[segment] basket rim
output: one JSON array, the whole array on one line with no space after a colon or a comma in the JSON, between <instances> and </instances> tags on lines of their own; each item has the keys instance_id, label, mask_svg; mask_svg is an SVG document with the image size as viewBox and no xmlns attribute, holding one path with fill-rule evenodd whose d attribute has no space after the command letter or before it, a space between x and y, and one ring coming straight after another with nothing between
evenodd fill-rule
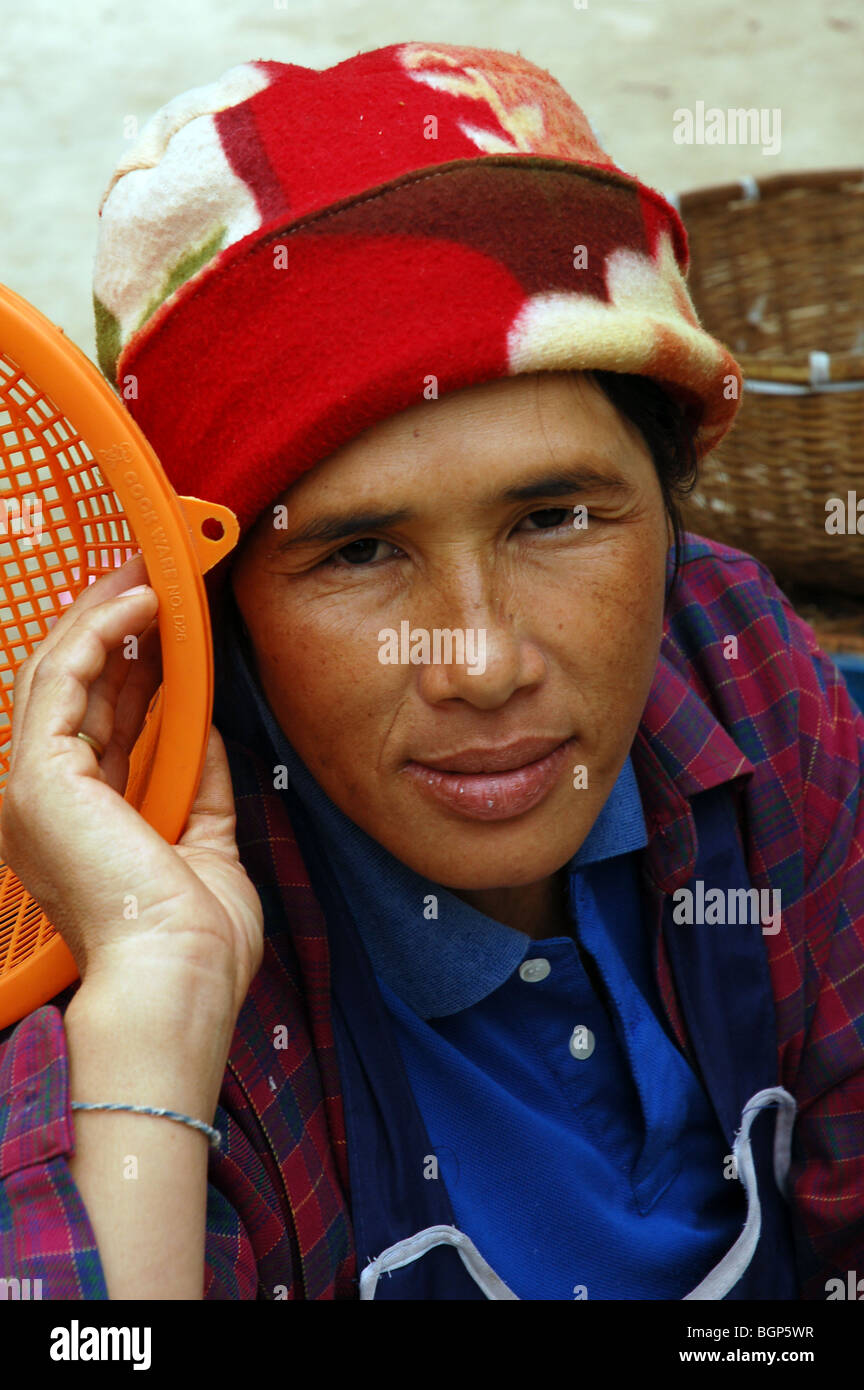
<instances>
[{"instance_id":1,"label":"basket rim","mask_svg":"<svg viewBox=\"0 0 864 1390\"><path fill-rule=\"evenodd\" d=\"M736 211L755 201L777 197L799 189L829 191L833 189L847 191L850 183L864 185L864 166L789 171L766 175L759 178L749 175L738 180L718 185L705 185L675 194L678 212L682 215L689 209L725 203Z\"/></svg>"},{"instance_id":2,"label":"basket rim","mask_svg":"<svg viewBox=\"0 0 864 1390\"><path fill-rule=\"evenodd\" d=\"M744 376L745 384L748 378L771 382L797 384L807 386L813 384L813 365L810 351L802 350L780 357L765 358L756 353L734 352L727 342L727 346L734 356ZM827 362L827 372L824 378L825 382L858 382L864 390L864 352L822 353Z\"/></svg>"}]
</instances>

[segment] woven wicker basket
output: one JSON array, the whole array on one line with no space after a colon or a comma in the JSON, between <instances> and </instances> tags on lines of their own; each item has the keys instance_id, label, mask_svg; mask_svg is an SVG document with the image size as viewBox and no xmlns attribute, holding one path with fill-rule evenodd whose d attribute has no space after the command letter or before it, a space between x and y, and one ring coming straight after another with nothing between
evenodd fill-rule
<instances>
[{"instance_id":1,"label":"woven wicker basket","mask_svg":"<svg viewBox=\"0 0 864 1390\"><path fill-rule=\"evenodd\" d=\"M745 391L735 425L716 450L703 461L698 484L681 509L687 528L754 554L768 565L781 584L796 581L864 597L864 507L857 514L862 534L830 534L826 529L828 499L864 503L864 169L782 174L683 194L676 200L688 233L691 255L689 289L703 325L730 348L744 372Z\"/></svg>"}]
</instances>

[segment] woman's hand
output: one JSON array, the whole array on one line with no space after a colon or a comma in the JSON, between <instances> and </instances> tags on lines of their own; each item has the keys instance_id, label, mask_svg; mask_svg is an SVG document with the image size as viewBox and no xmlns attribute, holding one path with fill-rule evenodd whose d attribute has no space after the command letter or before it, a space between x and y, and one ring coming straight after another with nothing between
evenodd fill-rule
<instances>
[{"instance_id":1,"label":"woman's hand","mask_svg":"<svg viewBox=\"0 0 864 1390\"><path fill-rule=\"evenodd\" d=\"M186 982L220 1012L233 1009L232 1026L263 956L263 915L260 900L240 861L235 840L235 810L229 768L222 738L212 726L198 793L179 843L170 846L124 798L130 753L140 733L149 704L161 680L161 653L156 615L159 600L152 588L123 598L121 591L147 580L143 558L138 556L91 584L58 619L45 640L18 669L15 680L11 764L0 815L1 854L68 944L89 993L109 994L115 984L152 1001L169 980L164 1008L176 1014ZM124 638L138 637L138 657L126 659ZM104 747L102 756L76 735L80 729Z\"/></svg>"},{"instance_id":2,"label":"woman's hand","mask_svg":"<svg viewBox=\"0 0 864 1390\"><path fill-rule=\"evenodd\" d=\"M154 591L123 597L121 591L146 579L145 563L139 556L85 589L16 674L10 770L0 816L3 856L70 946L83 980L64 1013L71 1100L159 1106L212 1122L239 1011L263 954L263 911L257 894L240 861L236 845L233 793L226 753L219 733L212 727L198 793L179 843L169 845L124 798L129 758L162 673ZM201 1299L204 1290L208 1140L186 1125L134 1112L76 1111L69 1169L91 1221L111 1299ZM103 745L102 756L76 735L81 730ZM137 636L137 657L126 659L126 637ZM137 1161L136 1182L124 1181L130 1156Z\"/></svg>"}]
</instances>

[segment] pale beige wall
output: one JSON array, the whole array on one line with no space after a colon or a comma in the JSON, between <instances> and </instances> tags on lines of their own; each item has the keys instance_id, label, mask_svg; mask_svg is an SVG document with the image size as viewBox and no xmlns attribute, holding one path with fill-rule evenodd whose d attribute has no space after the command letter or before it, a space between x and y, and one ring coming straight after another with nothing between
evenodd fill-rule
<instances>
[{"instance_id":1,"label":"pale beige wall","mask_svg":"<svg viewBox=\"0 0 864 1390\"><path fill-rule=\"evenodd\" d=\"M131 115L141 125L163 103L187 88L209 82L231 65L252 58L272 58L322 68L364 49L410 40L473 44L517 51L551 71L583 106L616 162L665 192L782 170L862 164L864 117L864 9L859 0L730 0L498 0L447 0L440 4L406 5L403 0L326 0L124 0L124 4L93 0L4 0L0 50L0 279L36 304L93 356L90 280L99 197L124 149L124 130ZM700 101L708 107L780 108L781 149L771 156L757 147L676 145L672 112Z\"/></svg>"}]
</instances>

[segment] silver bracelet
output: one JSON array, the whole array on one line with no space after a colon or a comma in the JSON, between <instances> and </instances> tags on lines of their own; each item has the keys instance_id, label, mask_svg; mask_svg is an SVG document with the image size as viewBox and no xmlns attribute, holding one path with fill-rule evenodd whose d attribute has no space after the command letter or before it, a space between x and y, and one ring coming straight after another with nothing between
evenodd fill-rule
<instances>
[{"instance_id":1,"label":"silver bracelet","mask_svg":"<svg viewBox=\"0 0 864 1390\"><path fill-rule=\"evenodd\" d=\"M71 1102L71 1110L103 1111L125 1111L167 1118L187 1125L207 1135L212 1146L218 1148L221 1143L221 1132L201 1121L164 1108L116 1103L93 1103Z\"/></svg>"}]
</instances>

